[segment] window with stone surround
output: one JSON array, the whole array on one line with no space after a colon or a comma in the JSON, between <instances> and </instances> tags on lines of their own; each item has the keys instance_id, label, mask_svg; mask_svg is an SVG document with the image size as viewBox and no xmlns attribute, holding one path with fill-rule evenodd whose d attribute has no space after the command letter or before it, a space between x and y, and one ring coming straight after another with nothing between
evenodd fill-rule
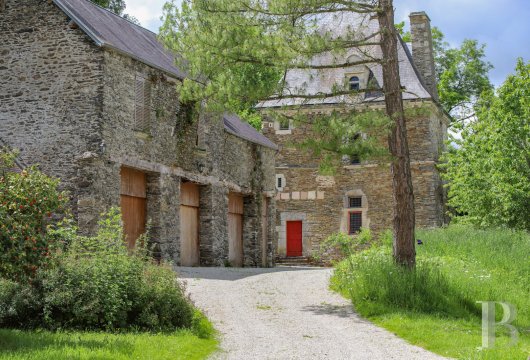
<instances>
[{"instance_id":1,"label":"window with stone surround","mask_svg":"<svg viewBox=\"0 0 530 360\"><path fill-rule=\"evenodd\" d=\"M286 179L284 175L282 174L277 174L276 177L276 189L280 192L282 192L286 186Z\"/></svg>"},{"instance_id":2,"label":"window with stone surround","mask_svg":"<svg viewBox=\"0 0 530 360\"><path fill-rule=\"evenodd\" d=\"M349 90L352 91L359 91L360 89L360 78L357 76L351 76L349 79Z\"/></svg>"},{"instance_id":3,"label":"window with stone surround","mask_svg":"<svg viewBox=\"0 0 530 360\"><path fill-rule=\"evenodd\" d=\"M361 160L359 155L355 154L354 154L349 157L350 163L350 165L359 165L361 164Z\"/></svg>"},{"instance_id":4,"label":"window with stone surround","mask_svg":"<svg viewBox=\"0 0 530 360\"><path fill-rule=\"evenodd\" d=\"M348 202L349 208L362 208L362 197L358 196L360 197L350 197L348 198Z\"/></svg>"},{"instance_id":5,"label":"window with stone surround","mask_svg":"<svg viewBox=\"0 0 530 360\"><path fill-rule=\"evenodd\" d=\"M150 109L151 89L150 82L145 76L141 74L137 74L135 80L135 104L134 127L135 131L145 132L149 131L150 125Z\"/></svg>"},{"instance_id":6,"label":"window with stone surround","mask_svg":"<svg viewBox=\"0 0 530 360\"><path fill-rule=\"evenodd\" d=\"M279 130L290 130L290 120L288 119L280 119L279 122Z\"/></svg>"},{"instance_id":7,"label":"window with stone surround","mask_svg":"<svg viewBox=\"0 0 530 360\"><path fill-rule=\"evenodd\" d=\"M350 212L349 215L349 220L348 233L351 235L357 234L360 230L362 226L362 212L358 211L359 212Z\"/></svg>"}]
</instances>

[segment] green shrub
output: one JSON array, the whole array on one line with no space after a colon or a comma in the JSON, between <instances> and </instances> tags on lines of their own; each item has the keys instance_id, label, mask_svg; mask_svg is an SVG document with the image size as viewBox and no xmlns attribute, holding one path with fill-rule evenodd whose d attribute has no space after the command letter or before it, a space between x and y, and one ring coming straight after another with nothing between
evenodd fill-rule
<instances>
[{"instance_id":1,"label":"green shrub","mask_svg":"<svg viewBox=\"0 0 530 360\"><path fill-rule=\"evenodd\" d=\"M29 285L23 285L14 281L0 278L0 327L30 328L38 325L41 315L41 308L40 297L35 288Z\"/></svg>"},{"instance_id":2,"label":"green shrub","mask_svg":"<svg viewBox=\"0 0 530 360\"><path fill-rule=\"evenodd\" d=\"M193 314L193 308L176 279L175 274L169 266L153 264L142 247L135 253L130 254L124 245L120 213L118 209L113 209L100 220L98 234L94 237L76 237L66 252L58 256L56 266L45 270L40 275L43 287L43 307L45 325L50 328L100 329L135 328L154 330L173 330L177 328L191 328Z\"/></svg>"},{"instance_id":3,"label":"green shrub","mask_svg":"<svg viewBox=\"0 0 530 360\"><path fill-rule=\"evenodd\" d=\"M13 167L16 154L7 153L0 148L0 276L9 279L18 279L22 281L34 278L36 273L39 268L48 264L51 253L56 244L53 237L49 236L48 229L53 213L63 213L67 200L66 195L58 191L58 180L47 177L35 167L31 167L19 173L4 170Z\"/></svg>"},{"instance_id":4,"label":"green shrub","mask_svg":"<svg viewBox=\"0 0 530 360\"><path fill-rule=\"evenodd\" d=\"M148 329L153 329L170 330L176 328L188 328L192 326L194 309L185 295L182 287L178 283L174 272L169 265L163 265L145 264L140 285L134 295L132 310L129 312L129 321L131 325L141 328Z\"/></svg>"},{"instance_id":5,"label":"green shrub","mask_svg":"<svg viewBox=\"0 0 530 360\"><path fill-rule=\"evenodd\" d=\"M341 232L330 235L321 245L318 253L313 256L320 259L323 258L331 258L332 262L337 260L341 260L359 251L368 247L372 242L373 238L370 229L366 228L362 228L360 232L353 236Z\"/></svg>"}]
</instances>

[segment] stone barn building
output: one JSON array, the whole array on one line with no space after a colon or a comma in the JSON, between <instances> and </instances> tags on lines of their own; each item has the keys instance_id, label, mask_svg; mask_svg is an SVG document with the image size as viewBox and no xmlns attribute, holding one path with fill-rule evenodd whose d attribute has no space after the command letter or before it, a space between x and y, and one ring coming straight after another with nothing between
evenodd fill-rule
<instances>
[{"instance_id":1,"label":"stone barn building","mask_svg":"<svg viewBox=\"0 0 530 360\"><path fill-rule=\"evenodd\" d=\"M3 143L20 150L20 160L26 164L39 164L44 173L61 178L63 187L71 194L72 207L82 233L94 233L99 215L112 206L121 206L127 240L131 248L150 222L153 246L158 256L186 266L271 266L273 259L274 215L275 211L274 159L277 148L271 141L233 115L211 114L179 102L176 87L186 75L174 65L174 59L157 40L155 34L85 0L0 0L0 137Z\"/></svg>"},{"instance_id":2,"label":"stone barn building","mask_svg":"<svg viewBox=\"0 0 530 360\"><path fill-rule=\"evenodd\" d=\"M278 235L277 253L279 257L306 257L319 250L321 242L333 233L342 232L354 235L363 227L370 228L376 233L392 228L392 182L389 164L370 160L360 160L358 156L344 157L334 176L320 176L319 171L319 159L293 145L314 136L310 124L312 118L335 111L384 109L384 98L381 90L361 92L355 95L340 96L317 99L288 98L267 101L259 105L265 113L300 111L308 116L301 124L285 121L271 121L264 124L263 133L280 147L276 160L277 215L276 228ZM400 39L398 46L401 81L404 88L403 97L406 109L422 107L421 115L408 116L407 125L416 209L416 222L418 227L436 227L442 225L444 217L444 192L437 165L445 143L449 117L442 109L438 102L435 76L430 20L424 12L411 14L412 50ZM382 69L377 63L321 70L290 70L286 75L286 81L294 94L313 95L324 93L332 94L334 89L348 88L352 90L382 89ZM364 36L378 31L377 19L349 13L326 15L320 21L322 29L336 34L353 29ZM313 59L312 65L325 65L358 62L366 59L366 55L352 48L341 59L324 54ZM381 58L380 46L371 46L362 49L375 58ZM386 144L386 135L379 139Z\"/></svg>"}]
</instances>

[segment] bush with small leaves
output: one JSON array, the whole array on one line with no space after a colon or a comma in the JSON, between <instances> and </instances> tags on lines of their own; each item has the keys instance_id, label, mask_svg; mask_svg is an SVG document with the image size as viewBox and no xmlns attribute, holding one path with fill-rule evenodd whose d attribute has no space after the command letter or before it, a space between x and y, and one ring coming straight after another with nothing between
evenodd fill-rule
<instances>
[{"instance_id":1,"label":"bush with small leaves","mask_svg":"<svg viewBox=\"0 0 530 360\"><path fill-rule=\"evenodd\" d=\"M148 255L146 249L142 246L131 254L124 245L120 211L114 207L100 219L98 234L93 237L76 237L64 253L58 256L57 264L52 268L44 270L41 275L44 292L43 303L45 325L50 328L105 329L132 328L150 330L174 330L178 328L191 328L194 308L186 297L183 289L170 266L155 264ZM147 243L146 239L140 242Z\"/></svg>"},{"instance_id":2,"label":"bush with small leaves","mask_svg":"<svg viewBox=\"0 0 530 360\"><path fill-rule=\"evenodd\" d=\"M38 269L49 264L50 256L55 247L59 245L49 233L48 229L52 219L52 214L64 212L67 201L67 196L58 190L59 181L47 176L34 167L27 168L19 173L7 170L14 167L15 154L0 150L0 276L9 279L19 280L34 279Z\"/></svg>"}]
</instances>

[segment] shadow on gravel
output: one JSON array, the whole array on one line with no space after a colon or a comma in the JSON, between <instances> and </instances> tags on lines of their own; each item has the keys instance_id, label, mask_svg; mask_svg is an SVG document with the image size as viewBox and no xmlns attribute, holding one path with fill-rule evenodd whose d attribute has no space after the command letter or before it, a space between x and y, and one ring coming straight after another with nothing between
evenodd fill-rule
<instances>
[{"instance_id":1,"label":"shadow on gravel","mask_svg":"<svg viewBox=\"0 0 530 360\"><path fill-rule=\"evenodd\" d=\"M351 305L338 305L326 303L318 305L309 305L302 308L302 311L310 312L317 315L332 315L344 318L353 317L354 313Z\"/></svg>"},{"instance_id":2,"label":"shadow on gravel","mask_svg":"<svg viewBox=\"0 0 530 360\"><path fill-rule=\"evenodd\" d=\"M281 267L269 268L231 268L209 267L208 268L202 267L174 267L178 277L182 279L203 279L218 280L235 281L254 276L259 276L265 274L285 272L325 270L327 268L307 267Z\"/></svg>"},{"instance_id":3,"label":"shadow on gravel","mask_svg":"<svg viewBox=\"0 0 530 360\"><path fill-rule=\"evenodd\" d=\"M319 305L311 305L303 307L301 310L306 312L310 312L316 315L327 315L336 316L342 318L350 318L353 322L358 323L374 325L372 323L362 318L355 312L351 304L343 305L338 305L326 303L323 303Z\"/></svg>"}]
</instances>

